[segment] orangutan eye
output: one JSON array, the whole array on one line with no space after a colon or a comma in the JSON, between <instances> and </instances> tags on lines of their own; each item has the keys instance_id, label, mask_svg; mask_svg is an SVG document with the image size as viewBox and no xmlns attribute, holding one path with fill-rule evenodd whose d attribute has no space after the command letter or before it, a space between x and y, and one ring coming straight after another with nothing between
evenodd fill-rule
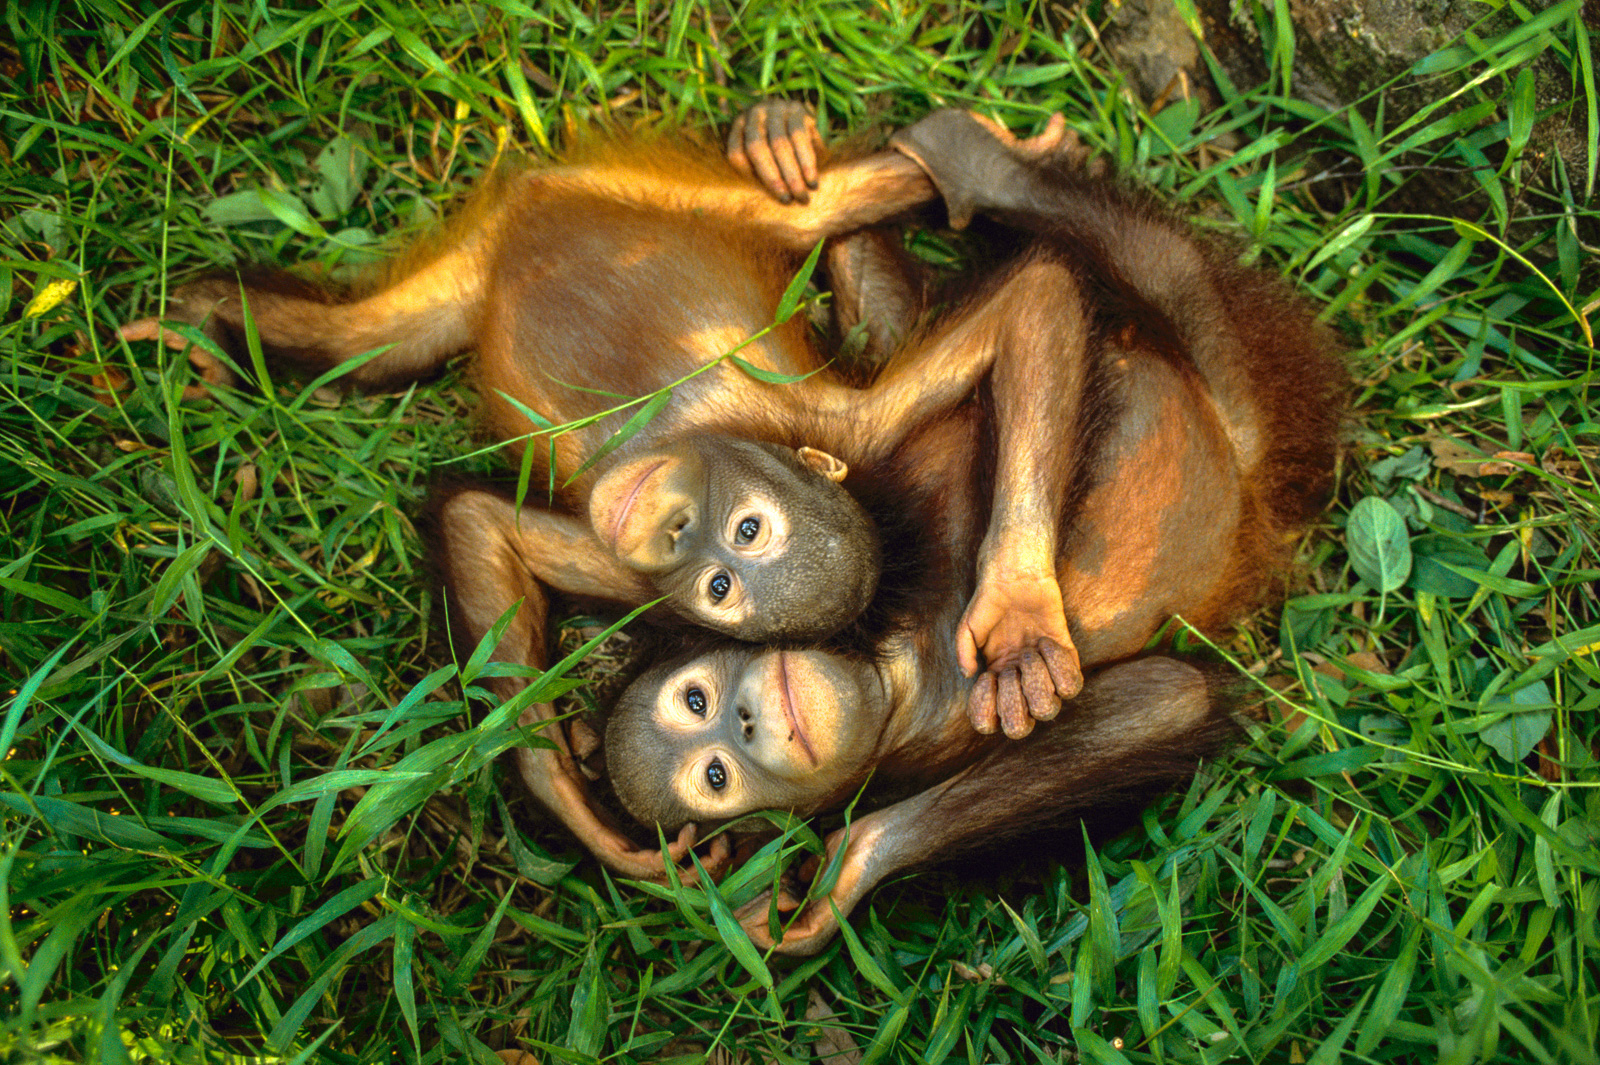
<instances>
[{"instance_id":1,"label":"orangutan eye","mask_svg":"<svg viewBox=\"0 0 1600 1065\"><path fill-rule=\"evenodd\" d=\"M707 767L706 774L707 780L713 789L719 791L726 787L727 781L727 772L720 759L714 759Z\"/></svg>"},{"instance_id":2,"label":"orangutan eye","mask_svg":"<svg viewBox=\"0 0 1600 1065\"><path fill-rule=\"evenodd\" d=\"M727 573L718 571L707 584L713 601L720 603L727 595L731 587L731 580Z\"/></svg>"},{"instance_id":3,"label":"orangutan eye","mask_svg":"<svg viewBox=\"0 0 1600 1065\"><path fill-rule=\"evenodd\" d=\"M687 706L696 716L704 717L707 710L707 700L702 690L696 687L692 687L686 691L685 697Z\"/></svg>"},{"instance_id":4,"label":"orangutan eye","mask_svg":"<svg viewBox=\"0 0 1600 1065\"><path fill-rule=\"evenodd\" d=\"M736 534L736 542L741 545L753 542L761 530L761 521L754 516L745 518L739 523Z\"/></svg>"}]
</instances>

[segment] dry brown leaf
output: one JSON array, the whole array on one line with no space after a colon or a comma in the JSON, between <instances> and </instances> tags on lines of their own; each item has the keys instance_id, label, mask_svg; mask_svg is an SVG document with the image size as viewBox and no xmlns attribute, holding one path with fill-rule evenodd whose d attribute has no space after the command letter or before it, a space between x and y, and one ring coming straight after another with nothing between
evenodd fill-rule
<instances>
[{"instance_id":1,"label":"dry brown leaf","mask_svg":"<svg viewBox=\"0 0 1600 1065\"><path fill-rule=\"evenodd\" d=\"M1329 661L1319 654L1312 652L1304 652L1302 656L1312 664L1312 671L1342 682L1346 679L1346 672L1338 665Z\"/></svg>"},{"instance_id":2,"label":"dry brown leaf","mask_svg":"<svg viewBox=\"0 0 1600 1065\"><path fill-rule=\"evenodd\" d=\"M1358 651L1347 656L1350 664L1368 672L1389 675L1390 670L1381 658L1373 652L1367 651Z\"/></svg>"},{"instance_id":3,"label":"dry brown leaf","mask_svg":"<svg viewBox=\"0 0 1600 1065\"><path fill-rule=\"evenodd\" d=\"M837 1020L837 1015L821 996L815 987L809 990L805 1020L818 1025L821 1031L813 1044L813 1051L818 1061L834 1065L858 1065L862 1057L862 1053L855 1039L845 1030L836 1024L829 1023Z\"/></svg>"},{"instance_id":4,"label":"dry brown leaf","mask_svg":"<svg viewBox=\"0 0 1600 1065\"><path fill-rule=\"evenodd\" d=\"M1533 465L1536 459L1531 453L1511 451L1500 451L1493 456L1493 460L1483 462L1479 469L1479 476L1487 477L1496 476L1509 476L1520 472L1518 464Z\"/></svg>"},{"instance_id":5,"label":"dry brown leaf","mask_svg":"<svg viewBox=\"0 0 1600 1065\"><path fill-rule=\"evenodd\" d=\"M986 962L979 964L975 969L958 960L951 962L953 972L962 979L971 982L978 982L990 980L994 977L994 970L992 965Z\"/></svg>"},{"instance_id":6,"label":"dry brown leaf","mask_svg":"<svg viewBox=\"0 0 1600 1065\"><path fill-rule=\"evenodd\" d=\"M1552 782L1558 782L1564 779L1565 773L1558 756L1558 749L1552 732L1543 737L1537 745L1538 761L1537 771L1542 778Z\"/></svg>"},{"instance_id":7,"label":"dry brown leaf","mask_svg":"<svg viewBox=\"0 0 1600 1065\"><path fill-rule=\"evenodd\" d=\"M504 1049L496 1051L496 1056L500 1058L504 1065L541 1065L540 1059L524 1050L518 1049Z\"/></svg>"},{"instance_id":8,"label":"dry brown leaf","mask_svg":"<svg viewBox=\"0 0 1600 1065\"><path fill-rule=\"evenodd\" d=\"M238 488L240 500L245 503L255 498L259 487L259 480L257 468L254 463L245 463L239 467L235 474L234 480Z\"/></svg>"},{"instance_id":9,"label":"dry brown leaf","mask_svg":"<svg viewBox=\"0 0 1600 1065\"><path fill-rule=\"evenodd\" d=\"M1428 434L1426 440L1437 467L1453 474L1472 477L1479 476L1481 467L1485 460L1483 454L1478 450L1453 437L1442 435Z\"/></svg>"},{"instance_id":10,"label":"dry brown leaf","mask_svg":"<svg viewBox=\"0 0 1600 1065\"><path fill-rule=\"evenodd\" d=\"M1537 460L1530 452L1499 450L1487 457L1479 448L1451 436L1430 433L1425 439L1434 457L1434 466L1456 475L1473 478L1507 476L1520 472L1518 464L1534 465Z\"/></svg>"}]
</instances>

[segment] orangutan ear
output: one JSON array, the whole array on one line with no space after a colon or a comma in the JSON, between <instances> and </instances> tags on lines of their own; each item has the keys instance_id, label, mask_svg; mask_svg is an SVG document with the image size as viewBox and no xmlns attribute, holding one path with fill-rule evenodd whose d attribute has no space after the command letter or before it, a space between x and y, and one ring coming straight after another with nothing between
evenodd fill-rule
<instances>
[{"instance_id":1,"label":"orangutan ear","mask_svg":"<svg viewBox=\"0 0 1600 1065\"><path fill-rule=\"evenodd\" d=\"M798 449L798 455L802 462L815 471L835 483L842 482L849 470L846 463L832 454L807 446Z\"/></svg>"}]
</instances>

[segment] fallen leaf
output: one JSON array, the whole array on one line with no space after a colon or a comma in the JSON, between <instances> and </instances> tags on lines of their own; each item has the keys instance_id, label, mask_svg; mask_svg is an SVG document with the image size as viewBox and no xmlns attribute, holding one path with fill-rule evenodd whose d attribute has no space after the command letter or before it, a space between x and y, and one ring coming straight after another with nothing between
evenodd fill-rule
<instances>
[{"instance_id":1,"label":"fallen leaf","mask_svg":"<svg viewBox=\"0 0 1600 1065\"><path fill-rule=\"evenodd\" d=\"M1476 477L1485 459L1482 453L1454 437L1439 435L1429 435L1427 442L1437 467L1453 474Z\"/></svg>"},{"instance_id":2,"label":"fallen leaf","mask_svg":"<svg viewBox=\"0 0 1600 1065\"><path fill-rule=\"evenodd\" d=\"M1483 462L1479 468L1478 476L1488 477L1493 476L1509 476L1520 472L1517 463L1531 465L1536 461L1532 454L1524 452L1500 451L1493 456L1493 460Z\"/></svg>"},{"instance_id":3,"label":"fallen leaf","mask_svg":"<svg viewBox=\"0 0 1600 1065\"><path fill-rule=\"evenodd\" d=\"M256 466L252 463L245 463L239 467L235 474L234 482L238 485L241 501L248 502L256 496L259 486L258 472Z\"/></svg>"},{"instance_id":4,"label":"fallen leaf","mask_svg":"<svg viewBox=\"0 0 1600 1065\"><path fill-rule=\"evenodd\" d=\"M858 1065L862 1058L862 1053L855 1039L840 1025L827 1023L837 1021L837 1015L813 987L809 992L805 1020L819 1026L820 1031L813 1045L813 1051L817 1060L832 1065Z\"/></svg>"},{"instance_id":5,"label":"fallen leaf","mask_svg":"<svg viewBox=\"0 0 1600 1065\"><path fill-rule=\"evenodd\" d=\"M994 975L993 965L986 963L981 963L975 969L958 960L954 960L952 964L952 970L959 977L970 982L978 982L990 980Z\"/></svg>"},{"instance_id":6,"label":"fallen leaf","mask_svg":"<svg viewBox=\"0 0 1600 1065\"><path fill-rule=\"evenodd\" d=\"M1351 665L1368 672L1384 674L1389 674L1390 670L1382 660L1375 654L1369 651L1358 651L1347 656L1347 660Z\"/></svg>"},{"instance_id":7,"label":"fallen leaf","mask_svg":"<svg viewBox=\"0 0 1600 1065\"><path fill-rule=\"evenodd\" d=\"M1557 747L1552 734L1546 734L1539 742L1536 748L1539 757L1537 770L1540 776L1551 782L1560 782L1564 777L1564 770L1559 760Z\"/></svg>"},{"instance_id":8,"label":"fallen leaf","mask_svg":"<svg viewBox=\"0 0 1600 1065\"><path fill-rule=\"evenodd\" d=\"M529 1053L520 1049L503 1049L495 1052L496 1056L500 1058L504 1065L541 1065L540 1059Z\"/></svg>"}]
</instances>

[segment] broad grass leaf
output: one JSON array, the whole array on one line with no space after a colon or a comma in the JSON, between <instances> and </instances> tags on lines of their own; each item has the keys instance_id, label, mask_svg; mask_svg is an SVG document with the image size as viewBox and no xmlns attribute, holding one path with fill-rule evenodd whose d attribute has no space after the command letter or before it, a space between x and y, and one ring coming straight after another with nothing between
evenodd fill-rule
<instances>
[{"instance_id":1,"label":"broad grass leaf","mask_svg":"<svg viewBox=\"0 0 1600 1065\"><path fill-rule=\"evenodd\" d=\"M1304 948L1299 959L1302 972L1308 973L1327 963L1340 953L1365 923L1393 883L1391 878L1384 876L1376 880L1363 893L1354 905L1328 927L1321 937Z\"/></svg>"},{"instance_id":2,"label":"broad grass leaf","mask_svg":"<svg viewBox=\"0 0 1600 1065\"><path fill-rule=\"evenodd\" d=\"M800 382L820 372L820 368L803 374L785 374L759 367L736 355L731 354L726 357L742 371L756 380L773 384L790 384Z\"/></svg>"},{"instance_id":3,"label":"broad grass leaf","mask_svg":"<svg viewBox=\"0 0 1600 1065\"><path fill-rule=\"evenodd\" d=\"M355 884L338 893L318 907L277 940L268 951L234 986L241 987L252 979L275 958L335 920L344 916L379 893L384 888L384 881L378 877Z\"/></svg>"},{"instance_id":4,"label":"broad grass leaf","mask_svg":"<svg viewBox=\"0 0 1600 1065\"><path fill-rule=\"evenodd\" d=\"M228 784L215 778L189 772L146 765L134 758L112 747L82 724L77 724L77 730L91 748L104 759L134 773L183 792L203 801L219 805L232 805L240 799Z\"/></svg>"},{"instance_id":5,"label":"broad grass leaf","mask_svg":"<svg viewBox=\"0 0 1600 1065\"><path fill-rule=\"evenodd\" d=\"M323 238L328 235L323 227L312 218L304 203L297 197L285 191L273 189L260 189L258 194L270 216L296 232L308 237Z\"/></svg>"},{"instance_id":6,"label":"broad grass leaf","mask_svg":"<svg viewBox=\"0 0 1600 1065\"><path fill-rule=\"evenodd\" d=\"M706 885L705 896L718 936L737 962L768 991L774 990L773 977L755 946L734 915L692 850L690 856L702 884Z\"/></svg>"},{"instance_id":7,"label":"broad grass leaf","mask_svg":"<svg viewBox=\"0 0 1600 1065\"><path fill-rule=\"evenodd\" d=\"M593 1057L598 1055L604 1044L610 1010L610 1001L607 982L599 964L604 952L592 945L586 952L570 1001L571 1018L567 1035L566 1045L579 1053Z\"/></svg>"},{"instance_id":8,"label":"broad grass leaf","mask_svg":"<svg viewBox=\"0 0 1600 1065\"><path fill-rule=\"evenodd\" d=\"M202 541L191 545L172 560L165 568L152 593L148 617L159 619L168 613L184 590L184 583L200 565L212 549L213 545L210 541Z\"/></svg>"},{"instance_id":9,"label":"broad grass leaf","mask_svg":"<svg viewBox=\"0 0 1600 1065\"><path fill-rule=\"evenodd\" d=\"M379 726L363 744L359 753L363 755L372 753L377 747L378 741L403 717L409 717L424 700L457 675L455 666L441 666L415 685L385 716Z\"/></svg>"},{"instance_id":10,"label":"broad grass leaf","mask_svg":"<svg viewBox=\"0 0 1600 1065\"><path fill-rule=\"evenodd\" d=\"M1379 1044L1404 1005L1412 982L1421 945L1423 927L1420 923L1413 926L1406 942L1396 955L1393 963L1388 965L1368 1018L1368 1023L1364 1025L1355 1045L1355 1053L1359 1056L1369 1055Z\"/></svg>"},{"instance_id":11,"label":"broad grass leaf","mask_svg":"<svg viewBox=\"0 0 1600 1065\"><path fill-rule=\"evenodd\" d=\"M358 148L352 139L341 133L333 138L319 153L314 164L323 181L311 191L312 204L321 219L342 217L353 205L365 180L368 161L366 153Z\"/></svg>"},{"instance_id":12,"label":"broad grass leaf","mask_svg":"<svg viewBox=\"0 0 1600 1065\"><path fill-rule=\"evenodd\" d=\"M1120 939L1117 908L1111 897L1106 878L1097 853L1085 835L1085 867L1090 896L1088 910L1089 927L1088 943L1094 959L1095 976L1108 985L1100 990L1111 991L1110 982L1115 979L1115 967Z\"/></svg>"},{"instance_id":13,"label":"broad grass leaf","mask_svg":"<svg viewBox=\"0 0 1600 1065\"><path fill-rule=\"evenodd\" d=\"M1377 161L1379 156L1377 141L1371 128L1356 109L1350 109L1348 116L1353 144L1365 175L1364 186L1366 205L1370 208L1376 201L1383 172Z\"/></svg>"},{"instance_id":14,"label":"broad grass leaf","mask_svg":"<svg viewBox=\"0 0 1600 1065\"><path fill-rule=\"evenodd\" d=\"M398 917L392 912L359 930L328 955L309 984L273 1027L267 1037L267 1044L280 1052L287 1051L307 1017L333 981L344 973L350 960L361 953L392 936Z\"/></svg>"},{"instance_id":15,"label":"broad grass leaf","mask_svg":"<svg viewBox=\"0 0 1600 1065\"><path fill-rule=\"evenodd\" d=\"M368 363L393 350L395 344L385 344L374 348L337 364L302 386L298 395L285 407L286 412L298 411L322 389L337 380L357 370Z\"/></svg>"},{"instance_id":16,"label":"broad grass leaf","mask_svg":"<svg viewBox=\"0 0 1600 1065\"><path fill-rule=\"evenodd\" d=\"M965 1029L971 1013L977 991L975 986L968 984L960 989L954 1002L934 1029L927 1042L923 1055L923 1061L928 1065L939 1065L954 1048L957 1040Z\"/></svg>"},{"instance_id":17,"label":"broad grass leaf","mask_svg":"<svg viewBox=\"0 0 1600 1065\"><path fill-rule=\"evenodd\" d=\"M865 946L857 934L829 897L808 904L813 905L827 904L831 909L848 952L856 970L866 981L896 1003L903 1004L907 1001L907 993L895 985L886 972Z\"/></svg>"},{"instance_id":18,"label":"broad grass leaf","mask_svg":"<svg viewBox=\"0 0 1600 1065\"><path fill-rule=\"evenodd\" d=\"M1359 501L1352 509L1346 530L1347 546L1352 564L1360 578L1384 594L1394 591L1403 585L1411 573L1412 555L1408 534L1404 522L1391 504L1383 499L1369 496Z\"/></svg>"},{"instance_id":19,"label":"broad grass leaf","mask_svg":"<svg viewBox=\"0 0 1600 1065\"><path fill-rule=\"evenodd\" d=\"M1435 534L1417 536L1413 543L1413 567L1408 583L1412 589L1448 598L1470 598L1477 590L1479 584L1457 572L1456 567L1480 571L1488 569L1491 560L1476 544L1458 537Z\"/></svg>"},{"instance_id":20,"label":"broad grass leaf","mask_svg":"<svg viewBox=\"0 0 1600 1065\"><path fill-rule=\"evenodd\" d=\"M393 988L396 1001L410 1033L417 1060L421 1059L421 1036L416 1005L414 970L416 927L402 917L396 925L393 947Z\"/></svg>"},{"instance_id":21,"label":"broad grass leaf","mask_svg":"<svg viewBox=\"0 0 1600 1065\"><path fill-rule=\"evenodd\" d=\"M1541 597L1546 591L1545 586L1489 572L1483 572L1464 566L1459 566L1451 562L1440 561L1440 565L1452 572L1476 584L1479 588L1517 599L1529 599ZM1518 547L1516 543L1507 546Z\"/></svg>"},{"instance_id":22,"label":"broad grass leaf","mask_svg":"<svg viewBox=\"0 0 1600 1065\"><path fill-rule=\"evenodd\" d=\"M214 224L227 226L275 220L278 216L266 203L260 190L252 188L232 193L210 201L202 210L202 216Z\"/></svg>"},{"instance_id":23,"label":"broad grass leaf","mask_svg":"<svg viewBox=\"0 0 1600 1065\"><path fill-rule=\"evenodd\" d=\"M1272 51L1276 60L1281 82L1279 87L1283 96L1290 97L1296 44L1294 27L1289 4L1275 4L1272 11L1273 23Z\"/></svg>"},{"instance_id":24,"label":"broad grass leaf","mask_svg":"<svg viewBox=\"0 0 1600 1065\"><path fill-rule=\"evenodd\" d=\"M774 318L774 325L782 325L789 321L796 312L800 304L802 295L816 268L824 244L820 240L813 248L799 271L790 282L781 297Z\"/></svg>"},{"instance_id":25,"label":"broad grass leaf","mask_svg":"<svg viewBox=\"0 0 1600 1065\"><path fill-rule=\"evenodd\" d=\"M1072 1033L1082 1059L1106 1065L1131 1065L1131 1060L1103 1037L1088 1028L1075 1028Z\"/></svg>"},{"instance_id":26,"label":"broad grass leaf","mask_svg":"<svg viewBox=\"0 0 1600 1065\"><path fill-rule=\"evenodd\" d=\"M1269 772L1266 779L1277 781L1310 778L1353 771L1383 758L1384 749L1362 745L1349 747L1340 750L1313 755L1288 763Z\"/></svg>"},{"instance_id":27,"label":"broad grass leaf","mask_svg":"<svg viewBox=\"0 0 1600 1065\"><path fill-rule=\"evenodd\" d=\"M704 885L692 887L684 883L676 863L663 860L666 874L666 884L664 888L654 885L640 884L653 893L674 902L686 924L701 938L709 941L717 938L715 930L700 915L700 911L710 909ZM657 825L658 844L664 856L668 853L668 845L664 833Z\"/></svg>"},{"instance_id":28,"label":"broad grass leaf","mask_svg":"<svg viewBox=\"0 0 1600 1065\"><path fill-rule=\"evenodd\" d=\"M1548 833L1541 833L1535 840L1535 875L1544 904L1553 910L1562 904L1557 888L1557 878L1554 860L1554 850ZM1562 804L1561 792L1553 792L1545 802L1540 812L1540 820L1552 833L1556 829Z\"/></svg>"},{"instance_id":29,"label":"broad grass leaf","mask_svg":"<svg viewBox=\"0 0 1600 1065\"><path fill-rule=\"evenodd\" d=\"M551 857L535 844L527 841L516 827L503 798L497 795L496 800L505 830L505 838L516 868L520 875L536 883L546 886L553 886L574 869L577 863L559 861Z\"/></svg>"},{"instance_id":30,"label":"broad grass leaf","mask_svg":"<svg viewBox=\"0 0 1600 1065\"><path fill-rule=\"evenodd\" d=\"M1587 166L1585 188L1585 197L1593 197L1598 167L1600 163L1600 103L1594 67L1594 59L1587 28L1581 13L1575 13L1570 20L1574 41L1574 52L1579 60L1585 107L1587 134Z\"/></svg>"},{"instance_id":31,"label":"broad grass leaf","mask_svg":"<svg viewBox=\"0 0 1600 1065\"><path fill-rule=\"evenodd\" d=\"M1338 254L1361 238L1371 227L1377 217L1371 213L1366 213L1350 223L1318 250L1307 265L1306 270L1310 271L1328 259Z\"/></svg>"},{"instance_id":32,"label":"broad grass leaf","mask_svg":"<svg viewBox=\"0 0 1600 1065\"><path fill-rule=\"evenodd\" d=\"M780 834L765 844L752 856L726 875L719 885L720 892L732 908L738 908L770 888L779 872L799 853L822 855L826 849L821 839L808 823L788 811L759 811L722 827L726 831L736 831L742 826L769 823L780 830Z\"/></svg>"},{"instance_id":33,"label":"broad grass leaf","mask_svg":"<svg viewBox=\"0 0 1600 1065\"><path fill-rule=\"evenodd\" d=\"M1521 762L1549 731L1552 723L1552 713L1548 708L1510 713L1479 731L1479 736L1503 758L1511 762ZM1549 688L1544 680L1538 680L1517 690L1510 698L1514 704L1549 707L1551 699Z\"/></svg>"},{"instance_id":34,"label":"broad grass leaf","mask_svg":"<svg viewBox=\"0 0 1600 1065\"><path fill-rule=\"evenodd\" d=\"M641 430L672 400L673 393L670 388L653 395L630 417L628 421L601 445L564 483L571 484L607 455L627 442Z\"/></svg>"},{"instance_id":35,"label":"broad grass leaf","mask_svg":"<svg viewBox=\"0 0 1600 1065\"><path fill-rule=\"evenodd\" d=\"M514 881L509 885L494 911L484 926L472 940L453 973L449 975L443 983L444 993L451 995L458 994L469 985L478 972L499 928L517 885Z\"/></svg>"},{"instance_id":36,"label":"broad grass leaf","mask_svg":"<svg viewBox=\"0 0 1600 1065\"><path fill-rule=\"evenodd\" d=\"M1192 134L1195 122L1199 119L1200 101L1197 96L1170 103L1152 118L1152 124L1166 141L1182 150L1186 147Z\"/></svg>"},{"instance_id":37,"label":"broad grass leaf","mask_svg":"<svg viewBox=\"0 0 1600 1065\"><path fill-rule=\"evenodd\" d=\"M32 1024L37 1009L63 961L74 956L74 946L79 936L101 913L88 895L79 895L54 910L48 932L41 943L33 948L25 972L8 974L17 981L19 1013L24 1024Z\"/></svg>"},{"instance_id":38,"label":"broad grass leaf","mask_svg":"<svg viewBox=\"0 0 1600 1065\"><path fill-rule=\"evenodd\" d=\"M867 1051L860 1061L860 1065L874 1065L885 1058L890 1051L898 1046L898 1038L910 1015L910 1002L901 1002L887 1016L870 1038Z\"/></svg>"},{"instance_id":39,"label":"broad grass leaf","mask_svg":"<svg viewBox=\"0 0 1600 1065\"><path fill-rule=\"evenodd\" d=\"M1161 942L1157 959L1157 993L1163 999L1171 996L1178 980L1183 954L1182 940L1183 902L1184 893L1179 881L1179 867L1175 864L1171 868L1165 902L1159 909L1162 926Z\"/></svg>"},{"instance_id":40,"label":"broad grass leaf","mask_svg":"<svg viewBox=\"0 0 1600 1065\"><path fill-rule=\"evenodd\" d=\"M464 688L473 683L482 672L499 645L505 631L515 618L523 603L519 600L509 605L489 628L471 653L466 663L460 667L460 682Z\"/></svg>"},{"instance_id":41,"label":"broad grass leaf","mask_svg":"<svg viewBox=\"0 0 1600 1065\"><path fill-rule=\"evenodd\" d=\"M1136 961L1137 973L1135 984L1135 1004L1138 1017L1146 1032L1157 1032L1161 1027L1159 1004L1161 997L1158 990L1158 956L1156 950L1144 950L1139 953Z\"/></svg>"},{"instance_id":42,"label":"broad grass leaf","mask_svg":"<svg viewBox=\"0 0 1600 1065\"><path fill-rule=\"evenodd\" d=\"M1463 232L1460 239L1446 251L1429 272L1413 286L1406 288L1401 299L1394 304L1392 310L1397 310L1414 305L1448 282L1455 281L1470 258L1477 243L1482 238L1477 232Z\"/></svg>"},{"instance_id":43,"label":"broad grass leaf","mask_svg":"<svg viewBox=\"0 0 1600 1065\"><path fill-rule=\"evenodd\" d=\"M554 423L519 399L500 390L496 390L496 396L512 405L538 429L542 430L555 428Z\"/></svg>"},{"instance_id":44,"label":"broad grass leaf","mask_svg":"<svg viewBox=\"0 0 1600 1065\"><path fill-rule=\"evenodd\" d=\"M1057 83L1074 75L1073 65L1069 63L1052 63L1033 67L1018 67L1008 71L997 79L998 83L1015 88L1025 88Z\"/></svg>"},{"instance_id":45,"label":"broad grass leaf","mask_svg":"<svg viewBox=\"0 0 1600 1065\"><path fill-rule=\"evenodd\" d=\"M528 932L539 941L582 945L589 941L585 933L568 928L560 924L520 910L512 910L509 915L512 921Z\"/></svg>"},{"instance_id":46,"label":"broad grass leaf","mask_svg":"<svg viewBox=\"0 0 1600 1065\"><path fill-rule=\"evenodd\" d=\"M0 727L0 752L10 751L18 727L40 687L72 646L74 641L68 639L41 666L32 673L16 692L7 708L4 720Z\"/></svg>"},{"instance_id":47,"label":"broad grass leaf","mask_svg":"<svg viewBox=\"0 0 1600 1065\"><path fill-rule=\"evenodd\" d=\"M29 798L15 793L0 793L0 804L10 808L23 818L29 818L36 812L54 832L65 835L98 840L135 850L160 849L176 849L171 840L129 817L113 817L95 809L65 800L41 795Z\"/></svg>"},{"instance_id":48,"label":"broad grass leaf","mask_svg":"<svg viewBox=\"0 0 1600 1065\"><path fill-rule=\"evenodd\" d=\"M1014 925L1037 972L1042 973L1046 972L1046 961L1042 943L1036 929L1030 926L1004 899L1000 899L1001 904Z\"/></svg>"},{"instance_id":49,"label":"broad grass leaf","mask_svg":"<svg viewBox=\"0 0 1600 1065\"><path fill-rule=\"evenodd\" d=\"M1535 99L1534 71L1530 68L1523 68L1515 80L1509 106L1510 132L1506 142L1506 156L1505 165L1509 165L1528 142L1534 123L1537 106Z\"/></svg>"},{"instance_id":50,"label":"broad grass leaf","mask_svg":"<svg viewBox=\"0 0 1600 1065\"><path fill-rule=\"evenodd\" d=\"M1094 1000L1093 987L1095 976L1094 952L1086 938L1078 947L1070 986L1071 996L1069 1023L1073 1029L1084 1028L1092 1013Z\"/></svg>"},{"instance_id":51,"label":"broad grass leaf","mask_svg":"<svg viewBox=\"0 0 1600 1065\"><path fill-rule=\"evenodd\" d=\"M458 734L433 742L413 753L385 773L384 778L371 786L351 811L342 829L344 839L328 876L345 869L355 853L368 845L380 834L443 787L453 774L451 768L441 763L452 761L463 752L459 749L466 740ZM415 758L412 765L405 764Z\"/></svg>"}]
</instances>

